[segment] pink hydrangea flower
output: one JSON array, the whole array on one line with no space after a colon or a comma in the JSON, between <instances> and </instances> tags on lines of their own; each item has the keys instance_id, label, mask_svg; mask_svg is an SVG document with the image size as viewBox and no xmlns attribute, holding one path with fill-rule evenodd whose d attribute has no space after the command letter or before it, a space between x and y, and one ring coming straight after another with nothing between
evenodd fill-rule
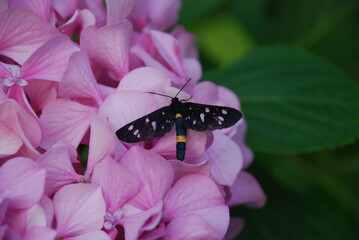
<instances>
[{"instance_id":1,"label":"pink hydrangea flower","mask_svg":"<svg viewBox=\"0 0 359 240\"><path fill-rule=\"evenodd\" d=\"M114 132L129 122L170 104L170 98L148 94L152 91L174 97L189 78L194 78L178 96L181 100L193 96L192 101L198 103L227 106L240 109L240 102L230 90L207 81L199 82L202 72L194 37L181 26L174 26L181 4L180 0L136 0L106 0L106 8L101 0L88 1L36 0L23 1L5 0L0 2L0 235L0 239L216 239L231 238L243 228L243 218L230 219L229 210L230 206L244 205L257 208L265 205L266 197L255 177L245 170L253 160L253 153L245 143L246 123L244 119L229 128L212 132L199 132L188 130L186 158L183 162L176 160L175 131L173 130L161 138L135 144L118 141ZM164 32L172 26L173 32Z\"/></svg>"}]
</instances>

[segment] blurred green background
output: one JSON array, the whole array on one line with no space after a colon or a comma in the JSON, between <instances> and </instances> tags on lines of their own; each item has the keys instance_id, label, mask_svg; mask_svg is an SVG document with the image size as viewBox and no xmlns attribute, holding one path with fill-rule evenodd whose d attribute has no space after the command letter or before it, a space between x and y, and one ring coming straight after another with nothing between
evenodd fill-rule
<instances>
[{"instance_id":1,"label":"blurred green background","mask_svg":"<svg viewBox=\"0 0 359 240\"><path fill-rule=\"evenodd\" d=\"M261 209L252 209L245 207L233 208L231 214L245 218L246 226L236 239L359 239L359 53L359 0L184 0L179 22L196 36L204 72L204 79L229 87L238 94L248 125L246 141L255 153L255 160L248 170L258 179L267 195L268 199L267 205Z\"/></svg>"}]
</instances>

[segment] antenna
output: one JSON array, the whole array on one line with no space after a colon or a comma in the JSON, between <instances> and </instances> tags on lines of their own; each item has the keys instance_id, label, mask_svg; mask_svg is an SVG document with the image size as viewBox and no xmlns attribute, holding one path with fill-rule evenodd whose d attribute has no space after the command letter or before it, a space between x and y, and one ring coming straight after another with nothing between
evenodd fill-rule
<instances>
[{"instance_id":1,"label":"antenna","mask_svg":"<svg viewBox=\"0 0 359 240\"><path fill-rule=\"evenodd\" d=\"M148 93L162 96L172 98L171 96L166 95L158 93L152 92L146 92Z\"/></svg>"},{"instance_id":2,"label":"antenna","mask_svg":"<svg viewBox=\"0 0 359 240\"><path fill-rule=\"evenodd\" d=\"M192 75L194 76L191 76L185 84L184 84L176 95L175 97L175 99L178 95L184 88L196 75Z\"/></svg>"}]
</instances>

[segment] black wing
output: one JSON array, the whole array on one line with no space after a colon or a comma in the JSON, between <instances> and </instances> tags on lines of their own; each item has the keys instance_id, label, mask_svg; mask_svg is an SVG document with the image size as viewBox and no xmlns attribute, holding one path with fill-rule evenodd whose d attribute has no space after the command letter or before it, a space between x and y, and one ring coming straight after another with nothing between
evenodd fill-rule
<instances>
[{"instance_id":1,"label":"black wing","mask_svg":"<svg viewBox=\"0 0 359 240\"><path fill-rule=\"evenodd\" d=\"M161 137L171 130L174 124L174 114L171 108L168 106L159 109L134 121L129 123L118 130L116 132L118 139L126 142L133 143L143 141L150 140L154 138Z\"/></svg>"},{"instance_id":2,"label":"black wing","mask_svg":"<svg viewBox=\"0 0 359 240\"><path fill-rule=\"evenodd\" d=\"M184 125L186 128L198 131L212 130L226 128L233 126L234 124L242 118L241 112L233 108L220 106L209 105L199 104L188 102L182 104L182 114L184 118Z\"/></svg>"}]
</instances>

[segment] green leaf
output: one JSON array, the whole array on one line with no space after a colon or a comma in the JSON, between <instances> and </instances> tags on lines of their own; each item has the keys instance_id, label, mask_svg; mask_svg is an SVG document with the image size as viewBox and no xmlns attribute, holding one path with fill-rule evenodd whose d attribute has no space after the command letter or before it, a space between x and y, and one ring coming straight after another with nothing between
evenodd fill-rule
<instances>
[{"instance_id":1,"label":"green leaf","mask_svg":"<svg viewBox=\"0 0 359 240\"><path fill-rule=\"evenodd\" d=\"M257 49L250 53L241 61L224 70L213 71L205 74L204 79L211 80L221 85L227 86L236 92L241 101L243 111L248 123L247 143L255 150L260 151L278 153L292 153L313 151L340 146L353 141L359 136L359 86L346 75L334 66L324 61L299 50L282 46Z\"/></svg>"},{"instance_id":2,"label":"green leaf","mask_svg":"<svg viewBox=\"0 0 359 240\"><path fill-rule=\"evenodd\" d=\"M343 154L336 151L326 153L298 156L257 155L253 165L250 170L258 179L267 195L268 199L266 206L258 210L239 207L232 209L232 216L238 216L244 218L246 224L243 231L237 238L242 240L251 239L268 239L279 240L283 239L300 240L304 239L309 240L323 239L330 240L343 239L347 240L356 239L359 233L357 226L359 219L358 195L352 189L357 188L359 167L349 173L337 172L338 168L356 165L357 161L344 155L345 165L337 159L343 160ZM322 157L326 157L325 162L321 162ZM330 167L334 165L338 167L335 169ZM348 151L347 147L341 151ZM353 181L348 181L351 177ZM328 154L332 157L327 158ZM359 153L357 150L356 157Z\"/></svg>"}]
</instances>

